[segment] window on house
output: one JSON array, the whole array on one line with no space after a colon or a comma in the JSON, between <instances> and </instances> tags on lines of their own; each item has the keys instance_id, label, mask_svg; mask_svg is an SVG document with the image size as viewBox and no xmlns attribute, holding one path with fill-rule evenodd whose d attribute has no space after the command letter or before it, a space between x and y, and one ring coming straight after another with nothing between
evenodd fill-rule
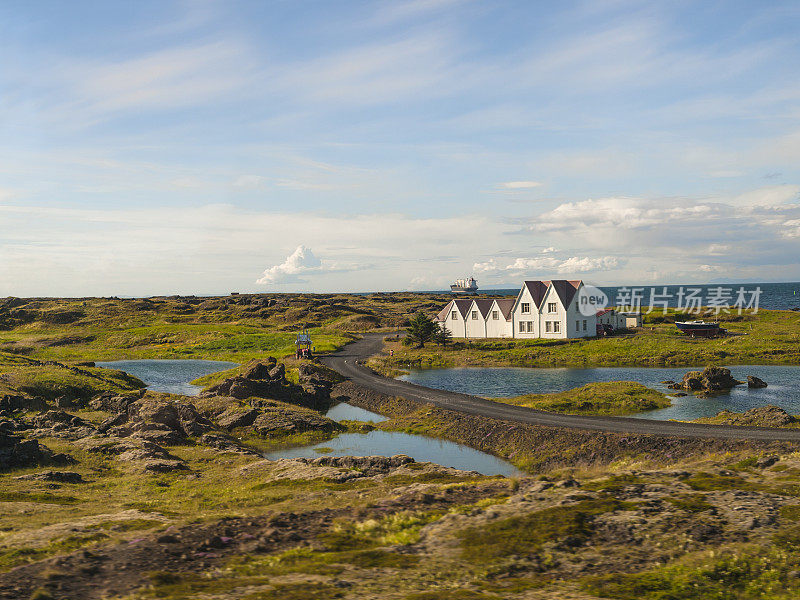
<instances>
[{"instance_id":1,"label":"window on house","mask_svg":"<svg viewBox=\"0 0 800 600\"><path fill-rule=\"evenodd\" d=\"M553 332L555 333L559 333L560 331L560 322L556 321L554 322L553 323Z\"/></svg>"},{"instance_id":2,"label":"window on house","mask_svg":"<svg viewBox=\"0 0 800 600\"><path fill-rule=\"evenodd\" d=\"M498 320L499 318L499 316L498 311L492 311L492 319L494 320Z\"/></svg>"},{"instance_id":3,"label":"window on house","mask_svg":"<svg viewBox=\"0 0 800 600\"><path fill-rule=\"evenodd\" d=\"M553 322L549 321L546 321L545 324L545 329L546 333L550 333L552 332L552 328Z\"/></svg>"},{"instance_id":4,"label":"window on house","mask_svg":"<svg viewBox=\"0 0 800 600\"><path fill-rule=\"evenodd\" d=\"M578 311L579 309L579 304L576 300L575 306L575 310Z\"/></svg>"},{"instance_id":5,"label":"window on house","mask_svg":"<svg viewBox=\"0 0 800 600\"><path fill-rule=\"evenodd\" d=\"M528 331L529 333L533 333L534 331L534 323L533 321L529 321L528 324Z\"/></svg>"},{"instance_id":6,"label":"window on house","mask_svg":"<svg viewBox=\"0 0 800 600\"><path fill-rule=\"evenodd\" d=\"M473 320L477 320L478 318L478 312L476 311L472 311L472 318Z\"/></svg>"},{"instance_id":7,"label":"window on house","mask_svg":"<svg viewBox=\"0 0 800 600\"><path fill-rule=\"evenodd\" d=\"M452 311L451 316L452 320L457 320L457 311L453 310L455 311Z\"/></svg>"},{"instance_id":8,"label":"window on house","mask_svg":"<svg viewBox=\"0 0 800 600\"><path fill-rule=\"evenodd\" d=\"M522 321L520 321L519 324L519 332L521 333L525 333L526 331L526 322Z\"/></svg>"},{"instance_id":9,"label":"window on house","mask_svg":"<svg viewBox=\"0 0 800 600\"><path fill-rule=\"evenodd\" d=\"M522 303L521 306L521 313L526 314L530 313L530 303Z\"/></svg>"},{"instance_id":10,"label":"window on house","mask_svg":"<svg viewBox=\"0 0 800 600\"><path fill-rule=\"evenodd\" d=\"M548 303L548 312L551 313L555 313L557 310L557 304L553 302L554 303Z\"/></svg>"},{"instance_id":11,"label":"window on house","mask_svg":"<svg viewBox=\"0 0 800 600\"><path fill-rule=\"evenodd\" d=\"M580 331L580 321L576 320L576 331Z\"/></svg>"},{"instance_id":12,"label":"window on house","mask_svg":"<svg viewBox=\"0 0 800 600\"><path fill-rule=\"evenodd\" d=\"M587 331L587 320L583 320L583 331Z\"/></svg>"}]
</instances>

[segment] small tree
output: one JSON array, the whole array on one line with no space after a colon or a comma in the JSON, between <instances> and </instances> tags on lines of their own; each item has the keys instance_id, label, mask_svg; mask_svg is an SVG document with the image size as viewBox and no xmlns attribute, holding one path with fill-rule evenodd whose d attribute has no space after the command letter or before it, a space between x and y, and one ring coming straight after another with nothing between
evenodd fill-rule
<instances>
[{"instance_id":1,"label":"small tree","mask_svg":"<svg viewBox=\"0 0 800 600\"><path fill-rule=\"evenodd\" d=\"M411 318L409 327L407 329L407 334L405 338L404 343L408 345L416 344L416 347L423 348L425 343L431 341L439 328L439 326L422 312L419 312Z\"/></svg>"},{"instance_id":2,"label":"small tree","mask_svg":"<svg viewBox=\"0 0 800 600\"><path fill-rule=\"evenodd\" d=\"M437 332L434 333L433 340L436 344L444 348L452 342L452 335L448 328L444 325L442 325Z\"/></svg>"}]
</instances>

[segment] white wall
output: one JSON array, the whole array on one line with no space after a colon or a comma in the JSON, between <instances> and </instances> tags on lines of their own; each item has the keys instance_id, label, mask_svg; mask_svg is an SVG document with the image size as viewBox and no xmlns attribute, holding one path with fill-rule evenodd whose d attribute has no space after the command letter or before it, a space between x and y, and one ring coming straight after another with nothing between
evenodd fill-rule
<instances>
[{"instance_id":1,"label":"white wall","mask_svg":"<svg viewBox=\"0 0 800 600\"><path fill-rule=\"evenodd\" d=\"M488 338L500 338L513 337L512 326L512 321L507 321L495 300L487 316L486 325L486 333ZM493 313L497 312L497 319L493 319Z\"/></svg>"},{"instance_id":2,"label":"white wall","mask_svg":"<svg viewBox=\"0 0 800 600\"><path fill-rule=\"evenodd\" d=\"M566 311L567 327L567 337L570 338L596 337L596 327L598 322L596 314L589 316L584 316L580 311L577 304L578 300L578 294L583 284L581 284L576 291L574 296L569 306ZM576 322L581 326L576 329Z\"/></svg>"},{"instance_id":3,"label":"white wall","mask_svg":"<svg viewBox=\"0 0 800 600\"><path fill-rule=\"evenodd\" d=\"M466 338L486 338L486 323L474 300L467 314L466 323Z\"/></svg>"},{"instance_id":4,"label":"white wall","mask_svg":"<svg viewBox=\"0 0 800 600\"><path fill-rule=\"evenodd\" d=\"M523 286L512 313L513 337L517 338L526 339L536 338L540 337L539 332L539 314L528 289L523 282ZM532 332L528 330L527 324L524 333L520 327L520 322L531 323ZM530 308L530 312L526 313L522 313L523 304L528 304Z\"/></svg>"},{"instance_id":5,"label":"white wall","mask_svg":"<svg viewBox=\"0 0 800 600\"><path fill-rule=\"evenodd\" d=\"M545 295L539 311L539 315L540 337L547 339L564 339L568 337L568 324L566 321L567 313L555 289L550 285ZM555 311L550 313L549 305L555 303ZM553 323L558 323L558 332L556 332ZM551 322L551 329L548 333L547 323Z\"/></svg>"},{"instance_id":6,"label":"white wall","mask_svg":"<svg viewBox=\"0 0 800 600\"><path fill-rule=\"evenodd\" d=\"M466 337L465 324L454 302L451 301L444 324L450 332L454 338L462 338ZM453 317L453 313L455 313L455 318Z\"/></svg>"}]
</instances>

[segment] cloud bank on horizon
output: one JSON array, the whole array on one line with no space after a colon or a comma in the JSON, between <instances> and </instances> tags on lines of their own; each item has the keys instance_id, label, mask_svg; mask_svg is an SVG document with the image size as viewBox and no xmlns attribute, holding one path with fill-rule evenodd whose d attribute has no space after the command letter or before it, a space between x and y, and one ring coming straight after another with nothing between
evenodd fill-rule
<instances>
[{"instance_id":1,"label":"cloud bank on horizon","mask_svg":"<svg viewBox=\"0 0 800 600\"><path fill-rule=\"evenodd\" d=\"M516 285L521 278L580 277L599 284L702 282L708 280L800 280L800 89L795 76L800 66L800 7L795 2L702 4L577 1L554 4L510 0L412 0L387 3L262 3L254 1L144 2L136 3L14 3L0 6L0 111L0 295L134 295L244 291L352 291L443 288L457 277L475 273L482 287Z\"/></svg>"}]
</instances>

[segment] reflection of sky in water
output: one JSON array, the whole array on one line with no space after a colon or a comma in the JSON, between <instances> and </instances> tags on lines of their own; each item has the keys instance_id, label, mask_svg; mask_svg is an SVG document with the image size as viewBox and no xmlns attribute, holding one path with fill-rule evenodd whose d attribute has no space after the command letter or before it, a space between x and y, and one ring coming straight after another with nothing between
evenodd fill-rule
<instances>
[{"instance_id":1,"label":"reflection of sky in water","mask_svg":"<svg viewBox=\"0 0 800 600\"><path fill-rule=\"evenodd\" d=\"M330 456L369 456L373 455L388 456L404 453L419 462L431 462L464 470L476 471L485 475L497 475L515 476L523 474L509 463L491 455L473 449L467 446L439 439L397 432L388 432L375 430L365 434L353 433L340 435L333 439L310 446L290 448L264 454L266 458L274 459L283 458L314 458L325 455ZM377 422L387 420L382 415L344 403L340 403L329 410L325 415L335 420L346 419ZM333 450L329 452L315 452L316 448Z\"/></svg>"},{"instance_id":2,"label":"reflection of sky in water","mask_svg":"<svg viewBox=\"0 0 800 600\"><path fill-rule=\"evenodd\" d=\"M564 391L597 381L634 381L663 392L671 392L661 381L670 380L680 381L687 371L697 369L691 367L669 368L603 367L599 368L465 368L416 370L399 378L420 385L486 397L510 397L526 394ZM661 419L692 419L713 415L724 409L740 412L759 406L773 404L781 407L791 414L800 414L800 366L753 365L729 367L734 377L745 382L747 375L754 375L769 383L765 389L748 389L746 385L735 387L730 393L708 398L698 398L692 395L672 400L674 406L636 415L640 418Z\"/></svg>"},{"instance_id":3,"label":"reflection of sky in water","mask_svg":"<svg viewBox=\"0 0 800 600\"><path fill-rule=\"evenodd\" d=\"M196 360L180 360L128 360L105 362L96 362L97 366L114 369L121 370L138 378L148 385L148 389L159 392L189 395L197 394L202 388L188 383L196 378L235 367L237 363L222 361Z\"/></svg>"},{"instance_id":4,"label":"reflection of sky in water","mask_svg":"<svg viewBox=\"0 0 800 600\"><path fill-rule=\"evenodd\" d=\"M342 434L332 439L311 446L297 447L266 453L265 457L273 460L281 458L316 458L322 456L387 456L402 454L410 456L418 462L431 462L460 469L476 471L485 475L494 475L499 474L509 476L521 475L519 471L509 463L493 456L453 442L405 433L374 430L366 434L352 433ZM318 453L314 448L331 448L332 452Z\"/></svg>"},{"instance_id":5,"label":"reflection of sky in water","mask_svg":"<svg viewBox=\"0 0 800 600\"><path fill-rule=\"evenodd\" d=\"M349 420L355 420L369 422L379 422L387 420L387 418L379 414L345 403L339 403L329 409L325 416L336 421Z\"/></svg>"}]
</instances>

